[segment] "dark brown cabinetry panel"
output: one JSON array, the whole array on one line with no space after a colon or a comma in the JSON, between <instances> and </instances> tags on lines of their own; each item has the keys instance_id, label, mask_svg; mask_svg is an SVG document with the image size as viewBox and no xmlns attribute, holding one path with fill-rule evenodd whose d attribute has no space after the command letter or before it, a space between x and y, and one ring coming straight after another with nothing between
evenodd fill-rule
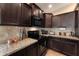
<instances>
[{"instance_id":1,"label":"dark brown cabinetry panel","mask_svg":"<svg viewBox=\"0 0 79 59\"><path fill-rule=\"evenodd\" d=\"M38 16L39 14L39 10L37 6L35 4L31 4L32 6L32 16Z\"/></svg>"},{"instance_id":2,"label":"dark brown cabinetry panel","mask_svg":"<svg viewBox=\"0 0 79 59\"><path fill-rule=\"evenodd\" d=\"M32 45L28 47L27 46L26 53L24 53L28 56L38 56L38 43L36 43Z\"/></svg>"},{"instance_id":3,"label":"dark brown cabinetry panel","mask_svg":"<svg viewBox=\"0 0 79 59\"><path fill-rule=\"evenodd\" d=\"M52 27L60 27L61 25L61 21L60 16L53 16L52 24L53 22Z\"/></svg>"},{"instance_id":4,"label":"dark brown cabinetry panel","mask_svg":"<svg viewBox=\"0 0 79 59\"><path fill-rule=\"evenodd\" d=\"M0 4L0 11L1 15L0 13L1 20L1 24L6 25L12 25L25 26L31 26L31 8L28 4L24 3L4 3Z\"/></svg>"},{"instance_id":5,"label":"dark brown cabinetry panel","mask_svg":"<svg viewBox=\"0 0 79 59\"><path fill-rule=\"evenodd\" d=\"M62 24L60 25L67 27L65 28L70 28L74 29L75 27L75 12L76 11L72 12L62 15L62 19L61 22Z\"/></svg>"},{"instance_id":6,"label":"dark brown cabinetry panel","mask_svg":"<svg viewBox=\"0 0 79 59\"><path fill-rule=\"evenodd\" d=\"M52 21L53 17L52 13L44 13L44 20L43 18L44 25L43 23L44 27L49 28L53 27L52 26Z\"/></svg>"},{"instance_id":7,"label":"dark brown cabinetry panel","mask_svg":"<svg viewBox=\"0 0 79 59\"><path fill-rule=\"evenodd\" d=\"M79 37L79 11L76 11L75 18L76 19L75 22L75 35Z\"/></svg>"},{"instance_id":8,"label":"dark brown cabinetry panel","mask_svg":"<svg viewBox=\"0 0 79 59\"><path fill-rule=\"evenodd\" d=\"M20 24L23 25L27 26L31 26L31 7L29 5L25 4L21 4L21 17Z\"/></svg>"},{"instance_id":9,"label":"dark brown cabinetry panel","mask_svg":"<svg viewBox=\"0 0 79 59\"><path fill-rule=\"evenodd\" d=\"M18 25L19 23L19 15L20 17L19 13L20 9L19 8L20 4L16 3L4 3L2 9L2 16L1 23L4 24L11 24Z\"/></svg>"},{"instance_id":10,"label":"dark brown cabinetry panel","mask_svg":"<svg viewBox=\"0 0 79 59\"><path fill-rule=\"evenodd\" d=\"M25 48L14 53L9 56L38 56L38 43L34 43L34 44Z\"/></svg>"},{"instance_id":11,"label":"dark brown cabinetry panel","mask_svg":"<svg viewBox=\"0 0 79 59\"><path fill-rule=\"evenodd\" d=\"M64 47L63 48L63 43L61 42L59 42L61 41L56 38L55 39L53 38L55 40L52 40L52 49L58 50L62 52Z\"/></svg>"},{"instance_id":12,"label":"dark brown cabinetry panel","mask_svg":"<svg viewBox=\"0 0 79 59\"><path fill-rule=\"evenodd\" d=\"M67 39L57 38L50 37L50 39L49 39L47 44L48 48L50 48L54 50L58 51L65 54L65 55L69 55L73 56L78 55L77 52L78 54L78 49L76 48L79 48L77 45L77 42L76 42L72 40Z\"/></svg>"},{"instance_id":13,"label":"dark brown cabinetry panel","mask_svg":"<svg viewBox=\"0 0 79 59\"><path fill-rule=\"evenodd\" d=\"M72 56L77 55L77 44L73 42L66 41L65 40L63 44L64 48L63 52L68 55L74 55Z\"/></svg>"},{"instance_id":14,"label":"dark brown cabinetry panel","mask_svg":"<svg viewBox=\"0 0 79 59\"><path fill-rule=\"evenodd\" d=\"M32 8L32 17L31 22L31 26L39 27L43 27L43 10L40 9L36 4L32 3L30 5Z\"/></svg>"},{"instance_id":15,"label":"dark brown cabinetry panel","mask_svg":"<svg viewBox=\"0 0 79 59\"><path fill-rule=\"evenodd\" d=\"M65 13L64 14L56 15L53 17L53 21L52 24L53 22L53 27L63 27L75 29L75 11L71 12Z\"/></svg>"},{"instance_id":16,"label":"dark brown cabinetry panel","mask_svg":"<svg viewBox=\"0 0 79 59\"><path fill-rule=\"evenodd\" d=\"M36 16L42 18L43 18L43 10L41 10L41 8L36 5L37 4L31 3L30 5L32 8L32 16Z\"/></svg>"},{"instance_id":17,"label":"dark brown cabinetry panel","mask_svg":"<svg viewBox=\"0 0 79 59\"><path fill-rule=\"evenodd\" d=\"M53 45L51 38L52 37L48 37L47 42L47 48L53 49L52 48L52 43Z\"/></svg>"}]
</instances>

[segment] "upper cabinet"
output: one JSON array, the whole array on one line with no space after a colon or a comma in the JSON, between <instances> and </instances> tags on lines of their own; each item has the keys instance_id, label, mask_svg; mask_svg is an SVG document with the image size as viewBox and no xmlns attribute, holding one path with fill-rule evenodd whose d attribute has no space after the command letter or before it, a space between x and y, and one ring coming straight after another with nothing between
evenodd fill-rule
<instances>
[{"instance_id":1,"label":"upper cabinet","mask_svg":"<svg viewBox=\"0 0 79 59\"><path fill-rule=\"evenodd\" d=\"M44 25L43 23L44 27L49 28L53 27L52 26L53 14L51 13L44 13L44 17L43 21Z\"/></svg>"},{"instance_id":2,"label":"upper cabinet","mask_svg":"<svg viewBox=\"0 0 79 59\"><path fill-rule=\"evenodd\" d=\"M31 8L28 4L20 3L3 3L1 4L0 5L0 14L1 20L1 24L6 25L12 25L25 26L30 26L31 22L30 24L31 20L30 22L31 18ZM28 23L29 23L29 24L28 25Z\"/></svg>"},{"instance_id":3,"label":"upper cabinet","mask_svg":"<svg viewBox=\"0 0 79 59\"><path fill-rule=\"evenodd\" d=\"M2 3L4 4L0 4L1 14L1 24L6 24L4 25L8 24L7 25L11 24L14 25L12 24L18 25L19 23L19 15L20 17L19 12L20 8L19 10L19 4L17 3Z\"/></svg>"},{"instance_id":4,"label":"upper cabinet","mask_svg":"<svg viewBox=\"0 0 79 59\"><path fill-rule=\"evenodd\" d=\"M57 15L53 17L53 21L52 24L53 22L53 27L63 27L70 28L74 29L75 27L75 11L67 13L64 14L58 15Z\"/></svg>"},{"instance_id":5,"label":"upper cabinet","mask_svg":"<svg viewBox=\"0 0 79 59\"><path fill-rule=\"evenodd\" d=\"M75 35L79 37L79 4L77 4L77 6L75 10L76 10L76 13L75 18L76 16L75 25Z\"/></svg>"},{"instance_id":6,"label":"upper cabinet","mask_svg":"<svg viewBox=\"0 0 79 59\"><path fill-rule=\"evenodd\" d=\"M38 27L42 27L43 21L43 10L40 9L40 7L33 3L30 4L30 5L32 8L32 17L31 22L31 26Z\"/></svg>"},{"instance_id":7,"label":"upper cabinet","mask_svg":"<svg viewBox=\"0 0 79 59\"><path fill-rule=\"evenodd\" d=\"M67 27L67 28L71 28L74 29L75 27L75 11L73 12L67 13L63 15L62 16L61 25Z\"/></svg>"},{"instance_id":8,"label":"upper cabinet","mask_svg":"<svg viewBox=\"0 0 79 59\"><path fill-rule=\"evenodd\" d=\"M33 3L30 4L30 5L32 8L32 16L36 16L42 18L43 18L43 11L40 7Z\"/></svg>"},{"instance_id":9,"label":"upper cabinet","mask_svg":"<svg viewBox=\"0 0 79 59\"><path fill-rule=\"evenodd\" d=\"M31 7L29 5L25 4L21 4L21 14L20 25L27 26L31 26Z\"/></svg>"},{"instance_id":10,"label":"upper cabinet","mask_svg":"<svg viewBox=\"0 0 79 59\"><path fill-rule=\"evenodd\" d=\"M59 16L53 16L52 25L52 27L57 27L61 26L61 17Z\"/></svg>"}]
</instances>

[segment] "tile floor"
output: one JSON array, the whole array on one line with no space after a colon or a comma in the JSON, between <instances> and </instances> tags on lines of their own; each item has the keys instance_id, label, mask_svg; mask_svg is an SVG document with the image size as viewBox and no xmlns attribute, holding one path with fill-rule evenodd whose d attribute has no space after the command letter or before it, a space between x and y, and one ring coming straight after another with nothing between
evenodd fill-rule
<instances>
[{"instance_id":1,"label":"tile floor","mask_svg":"<svg viewBox=\"0 0 79 59\"><path fill-rule=\"evenodd\" d=\"M48 50L45 56L65 56L65 55L56 51L49 49Z\"/></svg>"}]
</instances>

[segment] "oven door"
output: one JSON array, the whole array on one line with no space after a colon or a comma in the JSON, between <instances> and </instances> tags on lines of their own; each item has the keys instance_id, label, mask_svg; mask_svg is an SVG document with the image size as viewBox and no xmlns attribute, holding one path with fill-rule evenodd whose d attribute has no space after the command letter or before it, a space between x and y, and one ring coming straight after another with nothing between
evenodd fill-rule
<instances>
[{"instance_id":1,"label":"oven door","mask_svg":"<svg viewBox=\"0 0 79 59\"><path fill-rule=\"evenodd\" d=\"M40 55L44 55L44 54L46 51L47 50L46 45L46 41L44 40L40 40L39 45L39 53Z\"/></svg>"}]
</instances>

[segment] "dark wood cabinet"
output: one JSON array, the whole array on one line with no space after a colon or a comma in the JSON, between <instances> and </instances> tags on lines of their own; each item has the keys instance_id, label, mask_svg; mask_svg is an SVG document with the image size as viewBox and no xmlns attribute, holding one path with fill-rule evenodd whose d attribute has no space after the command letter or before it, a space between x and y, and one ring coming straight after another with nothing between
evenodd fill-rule
<instances>
[{"instance_id":1,"label":"dark wood cabinet","mask_svg":"<svg viewBox=\"0 0 79 59\"><path fill-rule=\"evenodd\" d=\"M53 39L52 42L52 49L58 50L58 51L62 52L64 47L63 44L63 42L62 41L57 39L58 38L51 38Z\"/></svg>"},{"instance_id":2,"label":"dark wood cabinet","mask_svg":"<svg viewBox=\"0 0 79 59\"><path fill-rule=\"evenodd\" d=\"M43 26L47 28L51 28L52 27L52 23L53 15L52 13L44 13L43 25Z\"/></svg>"},{"instance_id":3,"label":"dark wood cabinet","mask_svg":"<svg viewBox=\"0 0 79 59\"><path fill-rule=\"evenodd\" d=\"M20 4L16 3L4 3L0 6L2 6L1 10L2 9L1 13L2 12L1 16L2 14L1 24L5 24L5 25L9 24L8 25L10 24L15 25L19 25L19 21L20 17L19 19L20 15L19 13L21 9L19 8Z\"/></svg>"},{"instance_id":4,"label":"dark wood cabinet","mask_svg":"<svg viewBox=\"0 0 79 59\"><path fill-rule=\"evenodd\" d=\"M77 55L77 43L75 43L71 41L64 41L63 46L64 48L63 53L65 53L65 54L74 56Z\"/></svg>"},{"instance_id":5,"label":"dark wood cabinet","mask_svg":"<svg viewBox=\"0 0 79 59\"><path fill-rule=\"evenodd\" d=\"M31 7L28 5L24 3L25 4L21 4L21 16L20 25L29 26L31 26Z\"/></svg>"},{"instance_id":6,"label":"dark wood cabinet","mask_svg":"<svg viewBox=\"0 0 79 59\"><path fill-rule=\"evenodd\" d=\"M79 36L79 10L77 10L75 16L75 20L76 18L75 23L75 34L78 38Z\"/></svg>"},{"instance_id":7,"label":"dark wood cabinet","mask_svg":"<svg viewBox=\"0 0 79 59\"><path fill-rule=\"evenodd\" d=\"M49 39L47 44L48 46L48 48L55 50L62 52L64 48L63 43L62 41L57 38L48 37L51 39Z\"/></svg>"},{"instance_id":8,"label":"dark wood cabinet","mask_svg":"<svg viewBox=\"0 0 79 59\"><path fill-rule=\"evenodd\" d=\"M62 23L61 25L66 27L67 28L75 29L75 19L76 21L75 16L75 11L72 12L68 13L67 13L63 15L62 16L61 24Z\"/></svg>"},{"instance_id":9,"label":"dark wood cabinet","mask_svg":"<svg viewBox=\"0 0 79 59\"><path fill-rule=\"evenodd\" d=\"M50 39L49 39L47 44L48 46L48 48L52 49L65 54L65 55L69 55L73 56L78 55L78 46L77 41L67 39L61 38L56 38L50 37Z\"/></svg>"},{"instance_id":10,"label":"dark wood cabinet","mask_svg":"<svg viewBox=\"0 0 79 59\"><path fill-rule=\"evenodd\" d=\"M55 15L53 18L53 22L52 20L53 26L54 27L63 27L75 29L75 19L76 21L75 16L76 12L74 10L73 12L63 13L65 14Z\"/></svg>"},{"instance_id":11,"label":"dark wood cabinet","mask_svg":"<svg viewBox=\"0 0 79 59\"><path fill-rule=\"evenodd\" d=\"M39 18L41 23L39 24L41 24L40 27L42 27L43 14L43 10L40 9L36 4L32 3L28 5L27 3L3 3L1 4L0 5L0 16L1 20L0 18L0 24L5 25L14 25L21 26L25 26L29 27L33 25L32 22L32 20L35 20L33 18L34 16L38 18ZM38 23L37 22L37 24L38 24ZM37 27L38 27L38 26L37 25Z\"/></svg>"},{"instance_id":12,"label":"dark wood cabinet","mask_svg":"<svg viewBox=\"0 0 79 59\"><path fill-rule=\"evenodd\" d=\"M38 43L36 43L26 48L26 53L24 53L28 56L38 56Z\"/></svg>"},{"instance_id":13,"label":"dark wood cabinet","mask_svg":"<svg viewBox=\"0 0 79 59\"><path fill-rule=\"evenodd\" d=\"M18 51L13 53L14 54L10 54L10 56L38 56L38 43L35 43L31 45L22 49Z\"/></svg>"},{"instance_id":14,"label":"dark wood cabinet","mask_svg":"<svg viewBox=\"0 0 79 59\"><path fill-rule=\"evenodd\" d=\"M35 4L33 3L30 4L30 5L32 8L32 17L31 22L31 26L39 27L43 27L43 10L41 10L41 8Z\"/></svg>"},{"instance_id":15,"label":"dark wood cabinet","mask_svg":"<svg viewBox=\"0 0 79 59\"><path fill-rule=\"evenodd\" d=\"M31 8L28 4L24 3L1 3L0 6L0 18L1 16L0 24L5 25L11 25L24 26L31 26Z\"/></svg>"},{"instance_id":16,"label":"dark wood cabinet","mask_svg":"<svg viewBox=\"0 0 79 59\"><path fill-rule=\"evenodd\" d=\"M38 6L34 3L30 3L30 5L32 8L32 16L36 16L42 18L43 18L43 10Z\"/></svg>"},{"instance_id":17,"label":"dark wood cabinet","mask_svg":"<svg viewBox=\"0 0 79 59\"><path fill-rule=\"evenodd\" d=\"M47 48L52 49L52 41L51 37L48 37L47 42Z\"/></svg>"},{"instance_id":18,"label":"dark wood cabinet","mask_svg":"<svg viewBox=\"0 0 79 59\"><path fill-rule=\"evenodd\" d=\"M53 16L52 25L52 27L60 27L61 25L61 21L60 16Z\"/></svg>"}]
</instances>

